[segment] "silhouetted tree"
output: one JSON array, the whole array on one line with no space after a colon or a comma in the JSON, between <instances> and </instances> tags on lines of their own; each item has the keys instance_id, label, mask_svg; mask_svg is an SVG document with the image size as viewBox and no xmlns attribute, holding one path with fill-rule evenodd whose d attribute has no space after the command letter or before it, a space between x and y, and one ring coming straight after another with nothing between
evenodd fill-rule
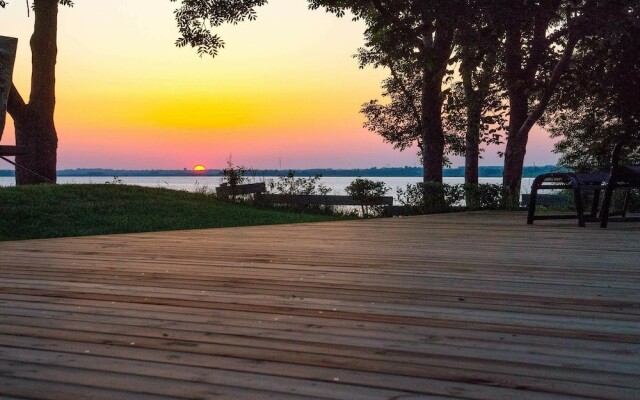
<instances>
[{"instance_id":1,"label":"silhouetted tree","mask_svg":"<svg viewBox=\"0 0 640 400\"><path fill-rule=\"evenodd\" d=\"M181 6L175 11L175 16L181 37L175 42L178 47L190 46L196 48L200 55L207 54L215 58L219 49L224 48L224 41L216 34L211 31L211 27L217 27L227 23L236 24L245 20L254 20L256 16L255 8L267 4L267 0L218 0L214 2L199 0L170 0L174 2L179 1Z\"/></svg>"},{"instance_id":2,"label":"silhouetted tree","mask_svg":"<svg viewBox=\"0 0 640 400\"><path fill-rule=\"evenodd\" d=\"M618 13L606 15L607 19L597 36L586 38L576 47L575 62L569 72L571 79L566 80L562 86L561 95L551 104L546 126L551 132L552 136L561 138L555 146L555 151L561 154L559 164L570 169L582 171L609 170L611 151L614 143L620 140L634 137L638 138L640 134L640 53L640 5L635 1L626 0L627 6L620 8ZM640 154L635 153L635 162L640 161Z\"/></svg>"},{"instance_id":3,"label":"silhouetted tree","mask_svg":"<svg viewBox=\"0 0 640 400\"><path fill-rule=\"evenodd\" d=\"M58 4L73 6L72 0L33 0L34 28L30 43L32 54L32 65L31 88L28 104L24 100L16 88L12 86L7 107L8 112L14 120L15 126L16 144L26 149L26 154L16 156L16 163L38 174L33 174L21 168L16 168L16 181L17 185L55 182L56 178L57 148L57 134L54 122L55 100L55 69L57 54L57 24Z\"/></svg>"},{"instance_id":4,"label":"silhouetted tree","mask_svg":"<svg viewBox=\"0 0 640 400\"><path fill-rule=\"evenodd\" d=\"M393 145L397 149L403 151L415 145L418 147L418 156L422 162L423 156L423 135L421 109L422 71L414 64L408 63L402 64L390 60L388 66L392 75L382 81L382 97L390 101L384 102L377 100L371 100L362 106L361 113L367 118L363 126L371 131L380 135L387 142ZM461 155L464 151L464 138L460 138L453 130L451 135L445 129L445 154ZM448 164L446 156L443 163Z\"/></svg>"},{"instance_id":5,"label":"silhouetted tree","mask_svg":"<svg viewBox=\"0 0 640 400\"><path fill-rule=\"evenodd\" d=\"M497 70L500 62L501 48L498 31L490 19L490 14L486 8L489 0L469 0L466 7L461 10L459 25L455 39L456 49L456 60L459 64L460 83L453 85L445 105L447 128L453 131L463 132L464 142L465 170L465 184L478 185L479 173L480 143L500 143L501 134L505 127L505 115L507 107L503 104L504 94L500 87Z\"/></svg>"},{"instance_id":6,"label":"silhouetted tree","mask_svg":"<svg viewBox=\"0 0 640 400\"><path fill-rule=\"evenodd\" d=\"M543 115L552 97L556 92L572 59L576 46L580 40L597 31L601 21L600 17L609 13L618 6L617 1L593 0L564 0L530 1L498 0L488 3L495 26L503 30L504 46L503 80L508 95L510 116L505 155L503 181L507 206L518 206L524 159L530 130Z\"/></svg>"},{"instance_id":7,"label":"silhouetted tree","mask_svg":"<svg viewBox=\"0 0 640 400\"><path fill-rule=\"evenodd\" d=\"M348 9L358 18L363 19L367 25L365 35L366 47L359 52L360 65L370 65L388 67L392 72L393 84L409 97L403 103L408 106L414 104L411 114L416 126L421 130L418 143L422 145L423 182L441 184L445 150L445 135L443 127L443 84L448 72L448 66L453 49L453 42L458 12L465 2L438 0L431 1L413 0L361 1L319 0L310 0L311 8L323 7L328 11L341 16ZM437 189L439 185L424 185L426 202L432 211L444 210L444 202L443 191ZM410 79L418 79L419 83L419 101L415 100L415 85ZM409 79L401 79L403 74ZM420 123L416 123L419 115Z\"/></svg>"}]
</instances>

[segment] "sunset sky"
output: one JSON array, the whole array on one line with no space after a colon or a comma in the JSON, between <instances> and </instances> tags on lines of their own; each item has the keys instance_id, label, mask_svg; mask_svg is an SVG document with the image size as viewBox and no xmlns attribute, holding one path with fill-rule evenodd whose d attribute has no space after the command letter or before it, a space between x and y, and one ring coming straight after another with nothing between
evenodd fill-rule
<instances>
[{"instance_id":1,"label":"sunset sky","mask_svg":"<svg viewBox=\"0 0 640 400\"><path fill-rule=\"evenodd\" d=\"M102 1L78 0L73 8L61 7L59 16L56 125L59 137L58 169L77 168L183 169L201 164L211 168L222 168L231 154L234 163L257 168L336 168L419 165L414 149L401 153L372 133L362 128L363 116L359 114L361 104L380 95L380 82L386 75L385 70L361 69L351 55L362 45L363 25L319 11L309 11L304 0L271 0L269 5L258 10L258 21L218 29L227 45L215 59L197 56L195 49L174 47L178 34L172 14L177 5L167 0L118 0ZM13 1L0 13L0 34L20 39L14 81L24 98L28 98L31 56L28 43L33 26L33 15L28 18L25 2ZM550 153L552 145L546 134L532 131L526 165L555 164L556 156ZM14 141L13 122L9 119L1 144L10 144ZM502 165L492 150L481 165ZM462 160L454 159L454 165L461 165Z\"/></svg>"}]
</instances>

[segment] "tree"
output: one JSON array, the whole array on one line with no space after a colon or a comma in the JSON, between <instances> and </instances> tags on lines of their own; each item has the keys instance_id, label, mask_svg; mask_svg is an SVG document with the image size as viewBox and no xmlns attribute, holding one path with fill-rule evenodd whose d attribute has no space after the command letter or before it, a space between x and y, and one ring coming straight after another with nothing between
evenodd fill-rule
<instances>
[{"instance_id":1,"label":"tree","mask_svg":"<svg viewBox=\"0 0 640 400\"><path fill-rule=\"evenodd\" d=\"M205 54L215 57L220 49L224 47L224 41L216 34L211 32L211 28L220 26L226 23L236 24L246 20L255 20L256 16L255 8L267 4L267 0L218 0L213 3L200 0L180 0L181 5L175 12L175 16L181 37L175 42L178 47L190 46L196 48L200 56ZM178 0L170 0L174 3Z\"/></svg>"},{"instance_id":2,"label":"tree","mask_svg":"<svg viewBox=\"0 0 640 400\"><path fill-rule=\"evenodd\" d=\"M465 184L477 186L479 178L480 143L500 144L501 132L505 129L505 111L507 107L503 104L504 94L500 87L497 71L500 60L501 49L498 31L489 18L486 1L480 0L471 0L463 11L455 39L456 48L454 60L458 62L461 82L454 84L448 94L448 100L445 104L445 123L448 130L457 133L464 138L465 174Z\"/></svg>"},{"instance_id":3,"label":"tree","mask_svg":"<svg viewBox=\"0 0 640 400\"><path fill-rule=\"evenodd\" d=\"M376 99L363 104L360 112L367 118L363 126L372 132L381 135L385 142L392 144L397 149L403 151L415 145L417 146L419 159L423 160L422 116L420 110L422 80L421 71L416 69L414 64L402 64L390 61L389 66L391 76L382 81L382 97L390 100L384 103ZM464 144L458 135L445 133L445 154L461 154L464 150ZM449 163L445 156L444 163Z\"/></svg>"},{"instance_id":4,"label":"tree","mask_svg":"<svg viewBox=\"0 0 640 400\"><path fill-rule=\"evenodd\" d=\"M17 185L56 182L57 144L57 134L54 121L55 101L55 67L57 55L57 24L58 4L73 6L72 2L68 0L33 0L34 30L30 42L32 54L32 67L31 88L28 104L13 85L9 95L7 110L14 120L15 126L16 144L24 148L27 153L16 156L16 163L24 168L16 168L16 181Z\"/></svg>"},{"instance_id":5,"label":"tree","mask_svg":"<svg viewBox=\"0 0 640 400\"><path fill-rule=\"evenodd\" d=\"M422 0L354 1L326 0L310 0L311 8L324 7L327 11L342 15L347 8L358 18L364 19L368 27L365 33L366 47L359 52L360 65L371 65L389 68L392 72L392 81L387 87L405 94L407 98L401 106L410 108L413 125L421 130L418 144L422 146L423 182L442 184L442 170L445 159L445 137L442 114L443 102L443 82L448 72L448 66L452 54L457 15L464 6L465 1L452 1L436 0L427 2ZM445 208L443 191L433 189L438 185L424 185L427 204L435 210L441 210ZM415 90L419 81L419 91Z\"/></svg>"},{"instance_id":6,"label":"tree","mask_svg":"<svg viewBox=\"0 0 640 400\"><path fill-rule=\"evenodd\" d=\"M552 136L562 138L555 146L555 152L562 154L558 164L573 170L584 171L609 170L611 153L614 143L627 138L639 138L640 132L640 43L637 39L640 35L640 6L635 2L627 1L627 7L618 9L618 13L608 15L608 19L597 36L586 38L576 48L575 61L568 72L572 79L564 81L560 97L550 105L551 114L546 120L546 127L551 131ZM640 154L636 151L632 156L635 162L640 161Z\"/></svg>"},{"instance_id":7,"label":"tree","mask_svg":"<svg viewBox=\"0 0 640 400\"><path fill-rule=\"evenodd\" d=\"M465 183L477 186L480 143L499 143L501 130L505 127L505 106L502 102L503 98L495 79L500 51L500 41L496 30L492 27L482 0L457 3L456 15L458 20L454 38L454 58L443 58L449 65L457 63L463 81L451 84L452 75L447 73L440 97L446 99L441 117L444 125L445 154L465 155ZM382 51L372 46L359 52L359 57L362 65L370 64L387 67L392 75L383 82L383 97L389 98L390 102L383 104L376 100L370 101L361 109L367 118L366 127L382 136L385 140L402 150L417 142L422 157L423 145L423 117L421 105L421 95L424 69L421 62L396 51L398 41L392 38L390 46ZM420 50L410 49L411 54ZM375 31L368 36L376 36Z\"/></svg>"},{"instance_id":8,"label":"tree","mask_svg":"<svg viewBox=\"0 0 640 400\"><path fill-rule=\"evenodd\" d=\"M577 44L585 37L596 32L600 24L602 15L606 15L619 5L617 1L575 0L520 1L503 0L489 3L495 26L502 27L504 40L504 61L502 73L509 101L509 109L510 115L504 166L503 181L507 206L518 206L520 187L529 132L534 125L540 120L563 78L570 63Z\"/></svg>"}]
</instances>

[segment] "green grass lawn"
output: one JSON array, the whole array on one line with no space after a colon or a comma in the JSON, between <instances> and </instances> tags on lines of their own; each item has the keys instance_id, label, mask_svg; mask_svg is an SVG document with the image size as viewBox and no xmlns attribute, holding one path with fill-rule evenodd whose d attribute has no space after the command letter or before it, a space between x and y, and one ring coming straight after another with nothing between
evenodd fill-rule
<instances>
[{"instance_id":1,"label":"green grass lawn","mask_svg":"<svg viewBox=\"0 0 640 400\"><path fill-rule=\"evenodd\" d=\"M220 201L212 195L171 190L114 184L83 185L47 185L0 188L0 240L11 240L139 232L273 224L328 221L340 218L330 216L298 213L254 207Z\"/></svg>"}]
</instances>

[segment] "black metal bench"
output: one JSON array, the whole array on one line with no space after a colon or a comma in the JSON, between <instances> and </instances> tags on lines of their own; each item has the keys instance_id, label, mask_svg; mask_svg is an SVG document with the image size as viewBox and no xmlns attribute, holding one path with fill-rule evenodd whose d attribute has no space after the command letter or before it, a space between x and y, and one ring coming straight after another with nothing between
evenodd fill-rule
<instances>
[{"instance_id":1,"label":"black metal bench","mask_svg":"<svg viewBox=\"0 0 640 400\"><path fill-rule=\"evenodd\" d=\"M596 173L583 173L559 172L540 175L534 179L529 200L527 224L532 224L534 220L555 219L572 219L577 218L579 227L584 227L586 220L596 221L600 196L600 192L606 188L609 174L604 172ZM559 190L562 189L572 189L576 214L555 214L535 215L538 195L538 190ZM591 208L589 214L585 215L582 197L584 192L593 192L593 198Z\"/></svg>"}]
</instances>

